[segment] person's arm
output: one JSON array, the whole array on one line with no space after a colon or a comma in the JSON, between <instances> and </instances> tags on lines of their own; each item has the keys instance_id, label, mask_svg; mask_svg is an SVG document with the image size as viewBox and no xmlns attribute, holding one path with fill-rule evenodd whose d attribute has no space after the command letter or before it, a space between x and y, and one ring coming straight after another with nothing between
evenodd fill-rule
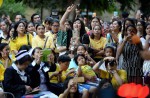
<instances>
[{"instance_id":1,"label":"person's arm","mask_svg":"<svg viewBox=\"0 0 150 98\"><path fill-rule=\"evenodd\" d=\"M94 72L99 73L100 72L99 68L101 65L103 61L102 60L100 61L93 66L93 68Z\"/></svg>"},{"instance_id":2,"label":"person's arm","mask_svg":"<svg viewBox=\"0 0 150 98\"><path fill-rule=\"evenodd\" d=\"M65 46L61 46L58 48L59 52L61 52L66 51L67 47Z\"/></svg>"},{"instance_id":3,"label":"person's arm","mask_svg":"<svg viewBox=\"0 0 150 98\"><path fill-rule=\"evenodd\" d=\"M97 54L96 52L96 56L103 56L104 54L104 50L100 50Z\"/></svg>"},{"instance_id":4,"label":"person's arm","mask_svg":"<svg viewBox=\"0 0 150 98\"><path fill-rule=\"evenodd\" d=\"M72 85L69 85L67 89L63 92L64 93L60 95L59 98L67 98L69 94L69 92L71 88Z\"/></svg>"},{"instance_id":5,"label":"person's arm","mask_svg":"<svg viewBox=\"0 0 150 98\"><path fill-rule=\"evenodd\" d=\"M149 35L146 35L146 40L144 48L144 50L148 50L149 49L149 45L150 37Z\"/></svg>"},{"instance_id":6,"label":"person's arm","mask_svg":"<svg viewBox=\"0 0 150 98\"><path fill-rule=\"evenodd\" d=\"M117 61L119 57L123 50L124 46L126 43L131 37L132 36L129 36L125 37L126 38L122 41L123 42L119 44L117 50L116 57Z\"/></svg>"},{"instance_id":7,"label":"person's arm","mask_svg":"<svg viewBox=\"0 0 150 98\"><path fill-rule=\"evenodd\" d=\"M64 24L66 20L69 15L70 12L74 9L74 5L69 6L66 10L66 11L62 17L60 21L60 26L61 30L65 30L65 25Z\"/></svg>"},{"instance_id":8,"label":"person's arm","mask_svg":"<svg viewBox=\"0 0 150 98\"><path fill-rule=\"evenodd\" d=\"M122 85L124 83L120 76L118 74L116 70L114 70L113 73L112 73L116 80L119 85Z\"/></svg>"}]
</instances>

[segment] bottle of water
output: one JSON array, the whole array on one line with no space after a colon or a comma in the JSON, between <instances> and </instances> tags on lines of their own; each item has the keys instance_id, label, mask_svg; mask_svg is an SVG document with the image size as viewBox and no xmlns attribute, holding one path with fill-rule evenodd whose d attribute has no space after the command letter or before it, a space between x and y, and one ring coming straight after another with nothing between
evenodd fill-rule
<instances>
[{"instance_id":1,"label":"bottle of water","mask_svg":"<svg viewBox=\"0 0 150 98\"><path fill-rule=\"evenodd\" d=\"M107 43L111 43L111 37L110 33L107 33L106 37L107 39Z\"/></svg>"}]
</instances>

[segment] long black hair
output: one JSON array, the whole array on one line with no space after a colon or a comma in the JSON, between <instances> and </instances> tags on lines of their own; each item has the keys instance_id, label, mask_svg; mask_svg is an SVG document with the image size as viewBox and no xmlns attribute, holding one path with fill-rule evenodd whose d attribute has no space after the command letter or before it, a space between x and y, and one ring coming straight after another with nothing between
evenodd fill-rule
<instances>
[{"instance_id":1,"label":"long black hair","mask_svg":"<svg viewBox=\"0 0 150 98\"><path fill-rule=\"evenodd\" d=\"M76 19L73 23L77 21L80 21L81 25L80 34L81 39L82 37L86 32L85 27L85 26L83 22L84 21L79 20L81 19ZM81 43L81 40L80 41Z\"/></svg>"},{"instance_id":2,"label":"long black hair","mask_svg":"<svg viewBox=\"0 0 150 98\"><path fill-rule=\"evenodd\" d=\"M146 23L142 20L138 20L137 23L140 22L143 28L143 36L145 39L146 35Z\"/></svg>"},{"instance_id":3,"label":"long black hair","mask_svg":"<svg viewBox=\"0 0 150 98\"><path fill-rule=\"evenodd\" d=\"M5 43L1 43L0 46L0 51L4 51L2 50L9 44ZM2 54L0 52L0 58L2 58Z\"/></svg>"},{"instance_id":4,"label":"long black hair","mask_svg":"<svg viewBox=\"0 0 150 98\"><path fill-rule=\"evenodd\" d=\"M23 21L21 21L17 22L14 26L13 40L14 38L15 40L17 36L18 38L18 34L17 29L20 23L24 23L23 24L25 28L26 26ZM25 29L26 31L26 28ZM24 31L24 33L25 33L25 32Z\"/></svg>"},{"instance_id":5,"label":"long black hair","mask_svg":"<svg viewBox=\"0 0 150 98\"><path fill-rule=\"evenodd\" d=\"M122 37L123 39L126 34L126 30L125 25L126 21L130 21L132 25L136 25L135 24L134 20L130 18L126 18L124 21L123 26Z\"/></svg>"},{"instance_id":6,"label":"long black hair","mask_svg":"<svg viewBox=\"0 0 150 98\"><path fill-rule=\"evenodd\" d=\"M67 77L64 83L64 89L65 91L68 87L68 84L71 79L73 79L73 77ZM78 85L77 88L77 92L75 92L74 97L75 98L80 98L80 94L78 90ZM67 97L68 98L70 98L70 92Z\"/></svg>"}]
</instances>

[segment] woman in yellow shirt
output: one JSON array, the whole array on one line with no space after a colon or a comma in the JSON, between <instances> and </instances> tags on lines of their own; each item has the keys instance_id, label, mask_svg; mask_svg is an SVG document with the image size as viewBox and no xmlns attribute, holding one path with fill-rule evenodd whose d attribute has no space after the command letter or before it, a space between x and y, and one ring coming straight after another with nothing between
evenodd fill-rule
<instances>
[{"instance_id":1,"label":"woman in yellow shirt","mask_svg":"<svg viewBox=\"0 0 150 98\"><path fill-rule=\"evenodd\" d=\"M115 58L113 57L105 57L104 59L106 70L100 69L101 64L97 63L93 68L93 70L101 77L99 78L106 79L110 79L112 84L115 89L118 89L122 84L127 82L127 74L125 70L118 70L117 67L117 63L115 62Z\"/></svg>"},{"instance_id":2,"label":"woman in yellow shirt","mask_svg":"<svg viewBox=\"0 0 150 98\"><path fill-rule=\"evenodd\" d=\"M44 35L45 31L45 26L42 24L38 24L36 27L37 36L33 38L32 43L32 48L39 47L44 48L42 49L47 48L49 48L54 49L54 45L53 41L51 37L47 36Z\"/></svg>"},{"instance_id":3,"label":"woman in yellow shirt","mask_svg":"<svg viewBox=\"0 0 150 98\"><path fill-rule=\"evenodd\" d=\"M13 37L10 41L10 45L9 43L11 50L11 51L13 54L17 54L19 49L22 45L28 45L32 46L32 35L30 34L26 34L25 26L24 22L20 21L16 23L14 27L14 30Z\"/></svg>"},{"instance_id":4,"label":"woman in yellow shirt","mask_svg":"<svg viewBox=\"0 0 150 98\"><path fill-rule=\"evenodd\" d=\"M1 43L0 46L0 80L1 82L4 78L4 73L5 69L9 67L12 63L12 61L9 56L10 49L9 48L8 44L6 43Z\"/></svg>"},{"instance_id":5,"label":"woman in yellow shirt","mask_svg":"<svg viewBox=\"0 0 150 98\"><path fill-rule=\"evenodd\" d=\"M90 39L90 46L94 51L94 59L96 62L100 60L104 54L104 48L106 44L106 38L102 37L102 29L100 25L95 25L97 26L94 26L93 30L94 28L94 32L91 34Z\"/></svg>"}]
</instances>

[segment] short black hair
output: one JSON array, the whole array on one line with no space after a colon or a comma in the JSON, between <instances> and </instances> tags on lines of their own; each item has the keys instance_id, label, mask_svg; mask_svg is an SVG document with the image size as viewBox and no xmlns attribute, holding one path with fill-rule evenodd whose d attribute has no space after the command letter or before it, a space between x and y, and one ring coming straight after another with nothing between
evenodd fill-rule
<instances>
[{"instance_id":1,"label":"short black hair","mask_svg":"<svg viewBox=\"0 0 150 98\"><path fill-rule=\"evenodd\" d=\"M74 59L75 63L78 65L78 61L77 60L79 56L81 56L86 60L85 56L83 54L79 54L75 56Z\"/></svg>"},{"instance_id":2,"label":"short black hair","mask_svg":"<svg viewBox=\"0 0 150 98\"><path fill-rule=\"evenodd\" d=\"M41 16L39 14L35 13L33 14L32 14L31 18L31 22L35 23L34 22L34 16L38 15Z\"/></svg>"},{"instance_id":3,"label":"short black hair","mask_svg":"<svg viewBox=\"0 0 150 98\"><path fill-rule=\"evenodd\" d=\"M71 60L71 58L67 55L62 55L60 56L59 56L57 61L59 62L57 63L62 62L70 62Z\"/></svg>"},{"instance_id":4,"label":"short black hair","mask_svg":"<svg viewBox=\"0 0 150 98\"><path fill-rule=\"evenodd\" d=\"M44 23L49 22L47 23L51 25L53 20L53 18L51 17L46 17L45 21L44 22Z\"/></svg>"}]
</instances>

